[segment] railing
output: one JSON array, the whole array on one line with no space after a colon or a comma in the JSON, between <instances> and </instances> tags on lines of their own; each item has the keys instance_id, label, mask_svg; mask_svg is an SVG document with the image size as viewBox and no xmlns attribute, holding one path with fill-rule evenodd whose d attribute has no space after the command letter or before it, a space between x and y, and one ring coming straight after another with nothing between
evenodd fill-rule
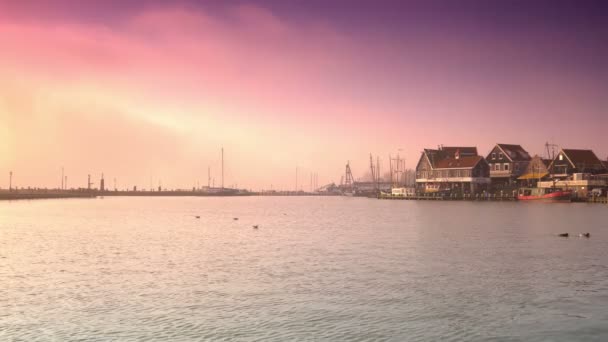
<instances>
[{"instance_id":1,"label":"railing","mask_svg":"<svg viewBox=\"0 0 608 342\"><path fill-rule=\"evenodd\" d=\"M411 196L395 196L388 194L381 194L378 198L385 199L416 200L458 200L481 201L512 201L517 199L517 194L514 190L513 192L504 192L492 194L488 193L477 193L473 194L469 193L451 193L447 194L443 193L421 193Z\"/></svg>"},{"instance_id":2,"label":"railing","mask_svg":"<svg viewBox=\"0 0 608 342\"><path fill-rule=\"evenodd\" d=\"M510 176L512 175L512 171L508 170L501 170L493 171L495 170L490 170L490 177L495 176L493 177L500 176Z\"/></svg>"}]
</instances>

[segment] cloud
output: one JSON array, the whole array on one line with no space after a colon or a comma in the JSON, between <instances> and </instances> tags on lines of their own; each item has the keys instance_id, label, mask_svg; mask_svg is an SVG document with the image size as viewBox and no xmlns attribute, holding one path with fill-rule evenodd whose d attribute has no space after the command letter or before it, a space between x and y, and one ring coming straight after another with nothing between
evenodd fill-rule
<instances>
[{"instance_id":1,"label":"cloud","mask_svg":"<svg viewBox=\"0 0 608 342\"><path fill-rule=\"evenodd\" d=\"M266 158L278 168L281 162L293 164L306 158L311 165L315 160L303 156L315 154L310 148L324 149L322 142L301 143L323 131L325 137L343 135L347 132L338 128L341 123L329 119L320 128L314 126L314 117L330 118L338 113L353 115L357 112L341 104L332 109L327 105L335 100L329 90L337 82L329 80L336 71L343 71L348 61L344 59L351 47L336 33L323 26L298 27L286 24L265 9L249 6L230 7L220 16L213 16L201 11L188 11L178 7L141 11L111 26L69 21L39 21L3 20L0 24L0 45L6 53L0 63L1 85L3 91L0 119L12 133L8 143L21 146L14 149L14 158L3 157L5 163L52 165L69 162L92 165L94 169L110 169L106 165L123 165L131 161L131 167L144 174L149 167L138 161L138 157L153 160L155 165L163 164L155 155L170 158L198 150L190 159L207 158L223 144L232 147L241 160L253 161L255 157ZM266 155L279 141L290 142L284 151L275 151L273 156ZM262 167L247 170L248 174L263 176L269 172ZM244 164L235 164L232 170L245 169ZM193 167L190 160L184 168ZM124 168L119 170L123 174L129 174Z\"/></svg>"},{"instance_id":2,"label":"cloud","mask_svg":"<svg viewBox=\"0 0 608 342\"><path fill-rule=\"evenodd\" d=\"M0 128L3 139L0 166L27 169L30 164L41 168L41 174L65 162L82 176L92 169L116 174L133 184L152 174L163 174L177 186L189 187L194 179L201 179L208 163L217 168L220 145L230 151L230 176L246 186L290 184L295 164L328 175L340 174L346 159L365 166L367 151L387 153L407 144L409 160L416 159L418 150L454 139L480 144L469 132L467 122L484 123L490 113L501 123L526 122L525 129L536 135L543 122L530 123L529 117L543 110L563 119L573 108L595 113L594 83L575 74L548 74L537 51L525 44L513 45L511 41L432 32L423 34L404 32L397 37L345 29L322 21L288 21L266 9L250 5L227 6L212 10L194 9L178 5L150 6L125 11L111 20L88 21L70 16L69 10L47 18L32 5L9 10L2 3L0 26ZM49 179L31 171L31 183L49 184ZM479 132L486 145L499 138L491 133Z\"/></svg>"}]
</instances>

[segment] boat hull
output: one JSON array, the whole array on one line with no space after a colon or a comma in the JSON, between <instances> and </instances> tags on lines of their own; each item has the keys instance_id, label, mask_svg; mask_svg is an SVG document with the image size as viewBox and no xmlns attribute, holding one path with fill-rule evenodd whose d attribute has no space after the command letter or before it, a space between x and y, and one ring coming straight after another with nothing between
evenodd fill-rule
<instances>
[{"instance_id":1,"label":"boat hull","mask_svg":"<svg viewBox=\"0 0 608 342\"><path fill-rule=\"evenodd\" d=\"M570 202L572 198L572 192L568 191L556 191L556 192L544 194L536 195L518 195L517 199L521 201L537 201L560 202Z\"/></svg>"}]
</instances>

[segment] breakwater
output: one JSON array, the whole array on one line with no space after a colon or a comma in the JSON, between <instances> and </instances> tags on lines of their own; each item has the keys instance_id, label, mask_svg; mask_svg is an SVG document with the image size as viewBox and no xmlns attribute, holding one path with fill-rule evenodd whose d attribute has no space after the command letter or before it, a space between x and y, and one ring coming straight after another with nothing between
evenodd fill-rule
<instances>
[{"instance_id":1,"label":"breakwater","mask_svg":"<svg viewBox=\"0 0 608 342\"><path fill-rule=\"evenodd\" d=\"M15 190L13 191L4 191L0 192L0 200L22 200L45 199L79 198L93 198L97 196L93 192L79 191L71 191L49 190Z\"/></svg>"}]
</instances>

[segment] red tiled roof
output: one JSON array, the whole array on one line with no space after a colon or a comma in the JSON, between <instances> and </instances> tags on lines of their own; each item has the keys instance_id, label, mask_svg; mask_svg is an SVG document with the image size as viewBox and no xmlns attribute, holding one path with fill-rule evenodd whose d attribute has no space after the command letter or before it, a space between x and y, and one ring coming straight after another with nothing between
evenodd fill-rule
<instances>
[{"instance_id":1,"label":"red tiled roof","mask_svg":"<svg viewBox=\"0 0 608 342\"><path fill-rule=\"evenodd\" d=\"M431 167L435 169L440 168L470 168L475 166L482 157L477 155L477 147L442 147L438 150L432 149L425 149L424 152L431 164ZM456 154L460 157L456 160Z\"/></svg>"},{"instance_id":2,"label":"red tiled roof","mask_svg":"<svg viewBox=\"0 0 608 342\"><path fill-rule=\"evenodd\" d=\"M444 151L448 156L449 157L454 158L454 157L457 151L458 153L459 151L460 157L471 156L476 156L478 155L476 147L442 147L442 151Z\"/></svg>"},{"instance_id":3,"label":"red tiled roof","mask_svg":"<svg viewBox=\"0 0 608 342\"><path fill-rule=\"evenodd\" d=\"M447 169L451 168L455 169L462 168L472 168L476 166L484 157L478 156L465 156L458 159L452 158L447 158L440 160L435 163L434 168L439 169Z\"/></svg>"}]
</instances>

